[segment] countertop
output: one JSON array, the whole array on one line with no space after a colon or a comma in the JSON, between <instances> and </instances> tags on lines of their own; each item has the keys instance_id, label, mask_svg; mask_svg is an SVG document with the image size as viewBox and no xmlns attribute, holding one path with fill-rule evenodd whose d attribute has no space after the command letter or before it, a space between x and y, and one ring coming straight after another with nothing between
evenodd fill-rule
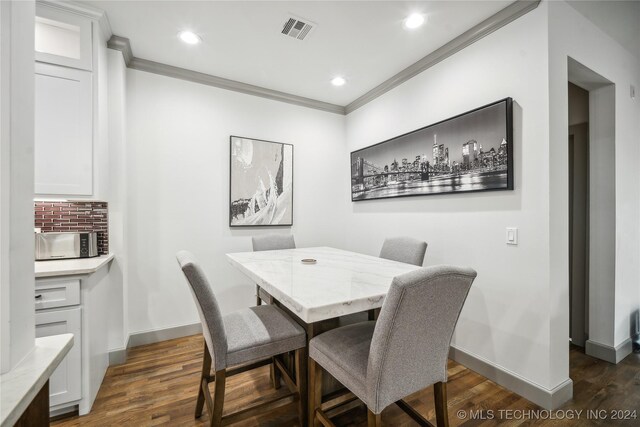
<instances>
[{"instance_id":1,"label":"countertop","mask_svg":"<svg viewBox=\"0 0 640 427\"><path fill-rule=\"evenodd\" d=\"M62 334L47 337L35 338L35 348L16 366L7 373L0 375L0 417L0 426L12 426L20 417L66 355L73 345L73 334Z\"/></svg>"},{"instance_id":2,"label":"countertop","mask_svg":"<svg viewBox=\"0 0 640 427\"><path fill-rule=\"evenodd\" d=\"M35 261L35 278L62 276L92 274L108 264L114 257L114 253L92 258L86 258L59 260Z\"/></svg>"}]
</instances>

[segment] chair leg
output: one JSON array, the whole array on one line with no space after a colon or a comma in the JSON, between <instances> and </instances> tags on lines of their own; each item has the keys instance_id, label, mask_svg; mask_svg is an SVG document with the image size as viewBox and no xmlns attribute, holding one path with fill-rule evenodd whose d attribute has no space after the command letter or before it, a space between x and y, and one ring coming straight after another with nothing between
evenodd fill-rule
<instances>
[{"instance_id":1,"label":"chair leg","mask_svg":"<svg viewBox=\"0 0 640 427\"><path fill-rule=\"evenodd\" d=\"M276 367L276 361L275 363L276 356L275 356L273 357L272 358L272 362L270 366L270 379L272 383L274 389L278 390L281 386L281 379L279 370Z\"/></svg>"},{"instance_id":2,"label":"chair leg","mask_svg":"<svg viewBox=\"0 0 640 427\"><path fill-rule=\"evenodd\" d=\"M381 414L375 414L369 409L367 409L368 413L368 427L380 427L382 426L381 419Z\"/></svg>"},{"instance_id":3,"label":"chair leg","mask_svg":"<svg viewBox=\"0 0 640 427\"><path fill-rule=\"evenodd\" d=\"M215 372L215 388L214 395L213 410L210 414L211 419L210 424L211 427L222 427L222 417L223 411L226 380L226 370L221 370Z\"/></svg>"},{"instance_id":4,"label":"chair leg","mask_svg":"<svg viewBox=\"0 0 640 427\"><path fill-rule=\"evenodd\" d=\"M206 343L205 341L204 347L204 351L202 371L201 375L198 390L199 388L195 413L195 418L199 418L202 414L203 408L205 401L204 388L203 383L208 384L210 376L210 372L212 360Z\"/></svg>"},{"instance_id":5,"label":"chair leg","mask_svg":"<svg viewBox=\"0 0 640 427\"><path fill-rule=\"evenodd\" d=\"M449 423L447 403L446 384L447 383L439 382L434 385L435 407L436 415L437 427L448 427Z\"/></svg>"},{"instance_id":6,"label":"chair leg","mask_svg":"<svg viewBox=\"0 0 640 427\"><path fill-rule=\"evenodd\" d=\"M308 403L307 372L307 355L306 346L295 351L294 359L295 359L294 366L296 378L296 385L299 393L298 406L298 412L300 427L304 426L307 419Z\"/></svg>"},{"instance_id":7,"label":"chair leg","mask_svg":"<svg viewBox=\"0 0 640 427\"><path fill-rule=\"evenodd\" d=\"M308 358L309 380L308 388L309 392L308 412L309 424L308 422L309 427L319 427L321 424L315 415L316 409L320 409L322 402L322 367L317 364L312 358Z\"/></svg>"}]
</instances>

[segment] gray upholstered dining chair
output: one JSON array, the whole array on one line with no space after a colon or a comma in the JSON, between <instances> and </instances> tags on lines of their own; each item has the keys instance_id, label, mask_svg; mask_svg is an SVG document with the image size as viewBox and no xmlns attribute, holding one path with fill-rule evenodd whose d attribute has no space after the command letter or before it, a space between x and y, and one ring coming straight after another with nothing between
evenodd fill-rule
<instances>
[{"instance_id":1,"label":"gray upholstered dining chair","mask_svg":"<svg viewBox=\"0 0 640 427\"><path fill-rule=\"evenodd\" d=\"M281 250L286 249L295 249L296 247L295 241L293 235L269 234L271 235L257 236L252 237L252 241L253 251ZM263 301L270 303L272 300L271 296L260 287L261 286L256 285L256 291L257 305L261 305Z\"/></svg>"},{"instance_id":2,"label":"gray upholstered dining chair","mask_svg":"<svg viewBox=\"0 0 640 427\"><path fill-rule=\"evenodd\" d=\"M309 342L309 375L310 405L315 425L332 426L326 413L341 404L350 402L358 398L367 405L369 426L380 426L380 413L390 404L395 403L421 425L430 425L427 420L402 399L430 385L434 385L437 426L448 426L446 389L447 373L447 362L451 338L471 285L477 275L473 269L447 266L437 266L424 268L398 276L394 279L384 302L377 322L369 321L337 328L316 336ZM344 385L352 394L348 396L340 396L328 402L321 402L322 373L323 369Z\"/></svg>"},{"instance_id":3,"label":"gray upholstered dining chair","mask_svg":"<svg viewBox=\"0 0 640 427\"><path fill-rule=\"evenodd\" d=\"M427 243L423 241L409 237L391 237L384 240L379 257L382 258L414 265L419 266L423 265L425 255L427 247ZM369 310L368 315L369 320L373 320L377 319L380 309Z\"/></svg>"},{"instance_id":4,"label":"gray upholstered dining chair","mask_svg":"<svg viewBox=\"0 0 640 427\"><path fill-rule=\"evenodd\" d=\"M293 235L269 234L271 235L257 236L252 237L253 252L254 251L279 250L284 249L296 249L295 241Z\"/></svg>"},{"instance_id":5,"label":"gray upholstered dining chair","mask_svg":"<svg viewBox=\"0 0 640 427\"><path fill-rule=\"evenodd\" d=\"M274 305L268 305L248 308L223 316L220 311L215 295L204 273L190 252L180 251L177 255L178 262L189 283L191 292L196 304L202 325L205 344L202 370L196 406L195 417L200 417L206 402L211 426L220 426L224 417L225 423L232 423L251 416L262 410L274 409L297 400L301 424L306 414L306 336L304 329ZM261 403L252 405L248 408L223 417L223 410L226 378L230 376L266 365L273 362L284 377L291 392L284 396L280 395L267 399L261 399ZM295 377L278 361L274 360L272 356L295 351ZM214 395L212 399L208 384L215 381ZM212 367L215 374L211 375Z\"/></svg>"},{"instance_id":6,"label":"gray upholstered dining chair","mask_svg":"<svg viewBox=\"0 0 640 427\"><path fill-rule=\"evenodd\" d=\"M390 238L386 238L381 249L379 257L400 262L421 266L423 265L424 258L427 247L427 243L423 241L409 237L394 237Z\"/></svg>"},{"instance_id":7,"label":"gray upholstered dining chair","mask_svg":"<svg viewBox=\"0 0 640 427\"><path fill-rule=\"evenodd\" d=\"M258 236L252 236L252 246L254 252L259 251L294 249L296 248L295 240L293 235L269 234L270 235ZM272 296L263 289L263 288L256 284L256 305L260 305L264 302L270 305L273 301ZM274 361L271 366L270 377L271 380L275 389L280 389L280 381L278 372L275 368L275 356ZM292 366L291 353L289 366Z\"/></svg>"}]
</instances>

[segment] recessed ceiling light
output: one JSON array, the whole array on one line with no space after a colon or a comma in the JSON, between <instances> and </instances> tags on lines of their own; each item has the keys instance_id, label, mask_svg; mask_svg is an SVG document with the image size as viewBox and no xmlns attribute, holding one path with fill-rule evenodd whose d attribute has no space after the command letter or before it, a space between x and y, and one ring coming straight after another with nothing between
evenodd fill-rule
<instances>
[{"instance_id":1,"label":"recessed ceiling light","mask_svg":"<svg viewBox=\"0 0 640 427\"><path fill-rule=\"evenodd\" d=\"M424 23L425 19L423 15L418 13L414 13L410 15L404 20L404 24L405 28L410 29L414 29L419 27Z\"/></svg>"},{"instance_id":2,"label":"recessed ceiling light","mask_svg":"<svg viewBox=\"0 0 640 427\"><path fill-rule=\"evenodd\" d=\"M343 86L346 82L346 81L343 77L337 76L332 79L331 82L334 86Z\"/></svg>"},{"instance_id":3,"label":"recessed ceiling light","mask_svg":"<svg viewBox=\"0 0 640 427\"><path fill-rule=\"evenodd\" d=\"M179 38L184 42L188 44L197 44L201 42L202 41L201 37L194 33L190 31L183 31L178 34Z\"/></svg>"}]
</instances>

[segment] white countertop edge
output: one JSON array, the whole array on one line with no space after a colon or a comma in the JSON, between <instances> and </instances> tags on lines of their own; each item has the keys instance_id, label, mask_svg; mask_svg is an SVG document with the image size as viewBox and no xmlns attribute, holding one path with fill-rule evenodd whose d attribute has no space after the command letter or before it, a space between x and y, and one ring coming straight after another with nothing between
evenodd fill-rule
<instances>
[{"instance_id":1,"label":"white countertop edge","mask_svg":"<svg viewBox=\"0 0 640 427\"><path fill-rule=\"evenodd\" d=\"M75 275L92 274L109 263L115 256L112 252L108 254L92 258L85 258L58 260L35 261L35 278Z\"/></svg>"},{"instance_id":2,"label":"white countertop edge","mask_svg":"<svg viewBox=\"0 0 640 427\"><path fill-rule=\"evenodd\" d=\"M371 296L314 307L307 307L291 300L291 298L276 287L267 282L246 268L244 265L234 258L233 253L228 253L226 256L230 264L236 268L251 280L262 288L303 321L308 324L359 312L362 312L382 307L383 302L386 294ZM343 308L347 305L348 309Z\"/></svg>"},{"instance_id":3,"label":"white countertop edge","mask_svg":"<svg viewBox=\"0 0 640 427\"><path fill-rule=\"evenodd\" d=\"M2 427L14 425L66 355L73 345L74 339L73 334L62 334L35 339L35 346L28 355L7 373L0 375L0 388L2 392L0 396L0 426Z\"/></svg>"}]
</instances>

